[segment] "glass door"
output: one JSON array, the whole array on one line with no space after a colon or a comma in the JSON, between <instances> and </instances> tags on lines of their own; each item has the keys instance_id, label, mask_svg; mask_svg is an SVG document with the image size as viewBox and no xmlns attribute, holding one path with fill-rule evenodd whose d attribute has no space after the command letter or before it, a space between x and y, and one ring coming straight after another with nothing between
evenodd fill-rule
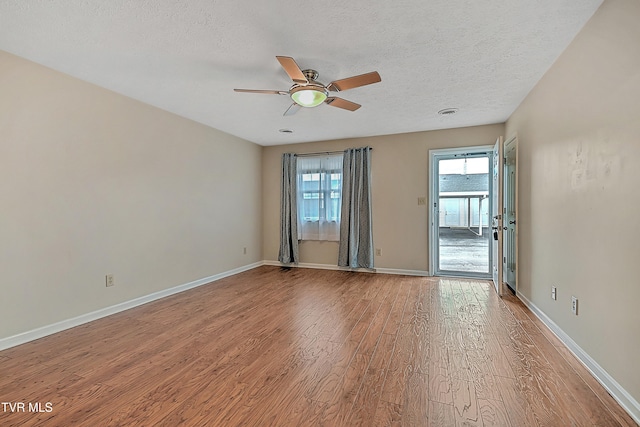
<instances>
[{"instance_id":1,"label":"glass door","mask_svg":"<svg viewBox=\"0 0 640 427\"><path fill-rule=\"evenodd\" d=\"M431 204L433 211L431 217L431 256L432 274L439 275L485 278L491 278L491 215L491 201L492 153L487 147L475 147L462 150L436 150L431 157Z\"/></svg>"}]
</instances>

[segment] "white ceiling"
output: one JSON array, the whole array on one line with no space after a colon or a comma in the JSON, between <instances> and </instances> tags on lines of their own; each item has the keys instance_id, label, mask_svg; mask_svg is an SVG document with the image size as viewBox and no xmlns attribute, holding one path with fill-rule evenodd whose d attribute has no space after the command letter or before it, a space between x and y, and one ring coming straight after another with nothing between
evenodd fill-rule
<instances>
[{"instance_id":1,"label":"white ceiling","mask_svg":"<svg viewBox=\"0 0 640 427\"><path fill-rule=\"evenodd\" d=\"M603 0L487 0L393 0L317 0L306 3L290 0L253 1L241 0L4 0L0 2L0 49L261 145L269 145L410 132L504 122L597 9ZM288 90L292 83L274 56L293 56L301 68L317 69L321 83L378 70L383 82L342 92L338 96L363 105L356 113L324 105L282 117L292 100L285 96L237 93L232 88ZM438 116L437 111L451 106L460 110L453 116ZM292 135L278 132L282 128L292 129Z\"/></svg>"}]
</instances>

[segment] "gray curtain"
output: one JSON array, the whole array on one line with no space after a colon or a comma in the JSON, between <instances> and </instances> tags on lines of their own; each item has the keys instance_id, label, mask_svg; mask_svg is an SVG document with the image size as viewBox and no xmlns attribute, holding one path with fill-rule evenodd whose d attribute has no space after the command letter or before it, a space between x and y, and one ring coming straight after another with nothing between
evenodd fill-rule
<instances>
[{"instance_id":1,"label":"gray curtain","mask_svg":"<svg viewBox=\"0 0 640 427\"><path fill-rule=\"evenodd\" d=\"M340 239L338 259L338 265L353 268L374 268L374 254L372 232L370 172L371 168L371 151L369 146L361 148L345 150L343 161L341 222L340 227Z\"/></svg>"},{"instance_id":2,"label":"gray curtain","mask_svg":"<svg viewBox=\"0 0 640 427\"><path fill-rule=\"evenodd\" d=\"M291 153L285 153L282 157L282 175L281 198L280 240L279 261L286 264L299 263L298 251L297 210L297 159L295 154Z\"/></svg>"}]
</instances>

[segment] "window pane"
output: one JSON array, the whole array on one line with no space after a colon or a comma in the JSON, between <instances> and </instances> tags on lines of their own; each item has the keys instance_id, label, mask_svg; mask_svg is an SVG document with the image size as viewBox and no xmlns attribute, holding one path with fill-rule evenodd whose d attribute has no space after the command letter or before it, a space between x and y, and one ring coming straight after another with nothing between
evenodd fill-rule
<instances>
[{"instance_id":1,"label":"window pane","mask_svg":"<svg viewBox=\"0 0 640 427\"><path fill-rule=\"evenodd\" d=\"M297 165L298 169L298 220L299 238L303 240L339 240L339 227L341 203L342 153L337 155L326 155L298 157Z\"/></svg>"}]
</instances>

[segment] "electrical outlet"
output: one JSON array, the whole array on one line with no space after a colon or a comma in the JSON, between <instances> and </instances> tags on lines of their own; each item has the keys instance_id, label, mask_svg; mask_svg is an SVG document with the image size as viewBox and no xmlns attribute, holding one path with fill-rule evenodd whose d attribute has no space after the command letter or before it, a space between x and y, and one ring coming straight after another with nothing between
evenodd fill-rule
<instances>
[{"instance_id":1,"label":"electrical outlet","mask_svg":"<svg viewBox=\"0 0 640 427\"><path fill-rule=\"evenodd\" d=\"M106 275L106 287L111 287L115 285L114 281L114 277L113 274L110 274Z\"/></svg>"},{"instance_id":2,"label":"electrical outlet","mask_svg":"<svg viewBox=\"0 0 640 427\"><path fill-rule=\"evenodd\" d=\"M375 251L376 256L381 256L381 249L377 248Z\"/></svg>"},{"instance_id":3,"label":"electrical outlet","mask_svg":"<svg viewBox=\"0 0 640 427\"><path fill-rule=\"evenodd\" d=\"M426 205L426 197L418 197L418 205Z\"/></svg>"},{"instance_id":4,"label":"electrical outlet","mask_svg":"<svg viewBox=\"0 0 640 427\"><path fill-rule=\"evenodd\" d=\"M552 286L551 289L551 298L554 300L558 299L557 298L557 291L556 286Z\"/></svg>"},{"instance_id":5,"label":"electrical outlet","mask_svg":"<svg viewBox=\"0 0 640 427\"><path fill-rule=\"evenodd\" d=\"M578 299L574 296L572 296L572 312L574 315L578 315Z\"/></svg>"}]
</instances>

